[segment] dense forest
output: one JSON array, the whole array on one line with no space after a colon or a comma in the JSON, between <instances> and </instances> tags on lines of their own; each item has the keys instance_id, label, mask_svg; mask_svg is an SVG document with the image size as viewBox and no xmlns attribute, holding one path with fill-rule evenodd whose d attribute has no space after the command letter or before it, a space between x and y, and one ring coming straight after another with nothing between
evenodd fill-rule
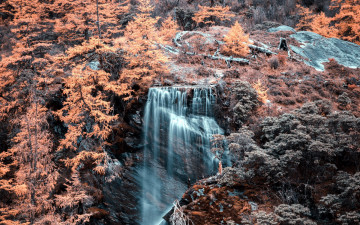
<instances>
[{"instance_id":1,"label":"dense forest","mask_svg":"<svg viewBox=\"0 0 360 225\"><path fill-rule=\"evenodd\" d=\"M8 225L23 224L141 224L145 225L164 224L186 225L223 224L229 225L242 224L306 225L315 224L360 224L360 0L69 0L0 0L0 224Z\"/></svg>"}]
</instances>

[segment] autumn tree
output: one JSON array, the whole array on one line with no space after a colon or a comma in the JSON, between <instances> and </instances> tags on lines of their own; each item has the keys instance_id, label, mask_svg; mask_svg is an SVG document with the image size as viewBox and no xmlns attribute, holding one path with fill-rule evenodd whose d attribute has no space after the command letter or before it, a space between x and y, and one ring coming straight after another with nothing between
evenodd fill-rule
<instances>
[{"instance_id":1,"label":"autumn tree","mask_svg":"<svg viewBox=\"0 0 360 225\"><path fill-rule=\"evenodd\" d=\"M310 30L323 36L328 37L337 37L338 33L338 31L334 26L332 30L331 28L330 30L330 24L332 20L332 18L326 16L324 12L320 12L319 14L315 14L308 8L298 5L298 6L300 13L298 13L302 16L297 25L298 30L299 29L306 30Z\"/></svg>"},{"instance_id":2,"label":"autumn tree","mask_svg":"<svg viewBox=\"0 0 360 225\"><path fill-rule=\"evenodd\" d=\"M360 0L332 0L332 4L331 8L337 12L334 17L328 17L322 12L317 14L308 9L309 8L299 7L301 12L302 17L299 22L297 26L298 29L306 30L310 30L326 37L332 37L339 38L356 43L360 43Z\"/></svg>"},{"instance_id":3,"label":"autumn tree","mask_svg":"<svg viewBox=\"0 0 360 225\"><path fill-rule=\"evenodd\" d=\"M57 59L57 63L64 67L72 68L63 79L64 85L63 93L66 97L62 108L55 113L67 128L64 138L60 140L58 148L58 153L63 153L65 157L61 160L72 176L65 182L66 190L56 195L55 202L61 211L60 220L65 224L82 224L88 221L91 214L86 210L96 201L90 193L92 189L99 190L82 181L83 177L80 173L92 173L101 180L105 180L104 175L117 176L113 170L107 173L108 164L111 159L107 152L107 148L108 144L107 140L118 117L114 113L110 96L115 95L121 95L121 88L114 80L110 73L106 72L100 62L106 64L106 61L102 61L105 54L118 54L116 49L106 44L101 40L96 37L92 37L87 41L85 41L81 44L68 49L65 54Z\"/></svg>"},{"instance_id":4,"label":"autumn tree","mask_svg":"<svg viewBox=\"0 0 360 225\"><path fill-rule=\"evenodd\" d=\"M203 6L199 5L199 10L195 14L193 20L198 24L203 23L206 25L212 25L216 23L216 19L220 21L230 21L234 16L234 14L230 11L230 7L228 6L218 6L220 5L214 6Z\"/></svg>"},{"instance_id":5,"label":"autumn tree","mask_svg":"<svg viewBox=\"0 0 360 225\"><path fill-rule=\"evenodd\" d=\"M5 156L13 158L10 167L17 168L13 178L7 181L2 182L2 188L6 187L6 191L15 196L16 196L11 206L8 206L7 210L12 213L8 216L7 220L22 221L32 223L44 224L46 220L51 222L56 219L53 217L54 207L54 202L52 196L57 180L58 174L56 167L53 161L51 153L53 150L51 136L48 130L48 124L46 120L47 116L47 110L42 104L42 99L34 95L31 96L32 101L25 114L16 120L14 124L18 124L18 131L16 135L12 140L13 145L6 153L2 153L2 158ZM6 167L1 170L5 173L9 171L9 167Z\"/></svg>"},{"instance_id":6,"label":"autumn tree","mask_svg":"<svg viewBox=\"0 0 360 225\"><path fill-rule=\"evenodd\" d=\"M68 77L64 78L65 88L63 92L67 97L64 103L64 107L57 113L62 121L67 125L67 131L64 139L60 140L59 150L67 149L77 153L74 157L65 160L66 165L75 169L82 163L88 161L95 162L96 167L95 171L104 175L103 163L106 155L105 147L107 138L111 131L111 125L118 117L113 114L111 104L107 98L106 91L111 89L111 91L117 92L116 87L112 85L109 79L110 75L104 71L96 68L91 68L87 61L82 62L75 65ZM62 59L67 61L78 54L94 49L99 48L99 51L105 51L107 45L103 45L95 39L88 41L79 46L67 50L68 56Z\"/></svg>"},{"instance_id":7,"label":"autumn tree","mask_svg":"<svg viewBox=\"0 0 360 225\"><path fill-rule=\"evenodd\" d=\"M129 10L129 0L119 2L102 0L94 1L90 0L78 1L71 1L55 0L54 5L56 5L59 12L64 14L64 16L55 20L55 32L60 34L59 41L71 44L71 42L77 42L87 40L93 36L100 36L106 40L110 40L109 38L114 34L119 33L121 26L118 26L118 20L117 16L125 15Z\"/></svg>"},{"instance_id":8,"label":"autumn tree","mask_svg":"<svg viewBox=\"0 0 360 225\"><path fill-rule=\"evenodd\" d=\"M228 33L224 38L225 45L223 47L223 51L228 54L236 56L245 56L249 53L249 49L248 44L250 43L249 39L249 35L246 35L241 25L237 22L231 27L231 28Z\"/></svg>"},{"instance_id":9,"label":"autumn tree","mask_svg":"<svg viewBox=\"0 0 360 225\"><path fill-rule=\"evenodd\" d=\"M38 43L40 36L48 31L53 28L53 21L49 18L48 13L48 9L51 8L51 4L49 2L45 2L36 0L32 1L10 0L7 3L13 6L15 11L13 20L9 24L11 27L11 31L16 34L16 40L12 40L10 40L14 42L21 39L23 43L15 43L18 44L22 44L26 47L31 47L33 44Z\"/></svg>"},{"instance_id":10,"label":"autumn tree","mask_svg":"<svg viewBox=\"0 0 360 225\"><path fill-rule=\"evenodd\" d=\"M0 64L0 103L2 106L0 109L0 118L4 119L6 115L12 115L16 112L22 113L29 104L29 88L32 82L41 82L46 86L52 82L52 72L53 54L57 54L57 49L52 43L54 36L52 33L54 22L50 17L48 11L51 6L50 2L34 1L9 0L8 3L14 6L14 16L13 20L7 21L7 25L13 34L7 42L11 43L11 47L9 51L2 53ZM49 54L50 50L53 53Z\"/></svg>"},{"instance_id":11,"label":"autumn tree","mask_svg":"<svg viewBox=\"0 0 360 225\"><path fill-rule=\"evenodd\" d=\"M143 91L149 87L152 82L153 78L161 74L166 73L167 69L165 65L167 58L159 47L159 43L162 43L162 37L158 35L158 30L156 26L158 19L151 17L151 13L154 7L151 5L149 0L144 0L140 2L138 9L139 12L133 21L129 22L124 32L124 36L116 40L117 46L125 51L125 59L128 64L121 72L118 83L121 88L121 93L128 95L128 96L125 100L130 99L131 97L136 95L136 89L132 88L136 85L139 86L139 91Z\"/></svg>"},{"instance_id":12,"label":"autumn tree","mask_svg":"<svg viewBox=\"0 0 360 225\"><path fill-rule=\"evenodd\" d=\"M332 0L333 8L340 10L338 11L340 12L336 14L332 21L335 23L334 27L338 30L338 34L342 36L340 37L345 40L360 44L360 0Z\"/></svg>"},{"instance_id":13,"label":"autumn tree","mask_svg":"<svg viewBox=\"0 0 360 225\"><path fill-rule=\"evenodd\" d=\"M60 209L61 213L57 219L58 224L75 224L73 225L83 224L89 221L91 214L87 209L94 203L94 198L88 194L88 190L86 190L86 186L81 182L79 172L75 170L72 174L71 179L67 179L67 182L65 183L66 191L60 194L55 195L56 206Z\"/></svg>"},{"instance_id":14,"label":"autumn tree","mask_svg":"<svg viewBox=\"0 0 360 225\"><path fill-rule=\"evenodd\" d=\"M179 28L178 24L173 19L171 16L168 16L162 23L159 33L159 36L162 37L162 42L166 44L167 44L171 43L171 40L176 36L174 35L178 32Z\"/></svg>"},{"instance_id":15,"label":"autumn tree","mask_svg":"<svg viewBox=\"0 0 360 225\"><path fill-rule=\"evenodd\" d=\"M16 214L17 216L18 211L15 209L10 208L9 205L11 202L11 196L13 195L14 191L13 180L13 176L10 175L11 169L11 162L6 162L11 156L11 154L3 149L0 149L0 192L5 196L9 196L8 200L5 198L1 199L0 204L0 221L1 221L5 224L11 224L12 220L10 219L15 218Z\"/></svg>"}]
</instances>

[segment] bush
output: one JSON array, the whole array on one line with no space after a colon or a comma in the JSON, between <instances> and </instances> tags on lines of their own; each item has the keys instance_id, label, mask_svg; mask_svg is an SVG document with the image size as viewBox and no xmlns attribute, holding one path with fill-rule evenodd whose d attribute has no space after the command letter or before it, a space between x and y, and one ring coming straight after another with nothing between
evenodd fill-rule
<instances>
[{"instance_id":1,"label":"bush","mask_svg":"<svg viewBox=\"0 0 360 225\"><path fill-rule=\"evenodd\" d=\"M277 69L279 66L279 62L278 57L274 56L270 58L269 61L268 61L271 68L272 69Z\"/></svg>"},{"instance_id":2,"label":"bush","mask_svg":"<svg viewBox=\"0 0 360 225\"><path fill-rule=\"evenodd\" d=\"M298 225L296 224L303 225L316 225L316 223L306 217L310 216L310 212L309 208L302 206L304 205L296 204L289 205L283 204L282 204L275 208L275 213L279 222L280 222L280 225L286 225L291 224Z\"/></svg>"},{"instance_id":3,"label":"bush","mask_svg":"<svg viewBox=\"0 0 360 225\"><path fill-rule=\"evenodd\" d=\"M232 111L234 112L234 116L233 119L234 123L238 125L242 125L250 116L253 110L255 110L259 103L256 90L252 88L250 84L247 82L240 81L235 83L232 89L232 106L233 104Z\"/></svg>"}]
</instances>

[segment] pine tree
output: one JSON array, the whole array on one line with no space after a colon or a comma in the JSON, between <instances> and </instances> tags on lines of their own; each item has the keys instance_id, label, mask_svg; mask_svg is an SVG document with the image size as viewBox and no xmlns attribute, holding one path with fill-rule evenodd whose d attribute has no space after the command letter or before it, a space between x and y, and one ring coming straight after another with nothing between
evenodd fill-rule
<instances>
[{"instance_id":1,"label":"pine tree","mask_svg":"<svg viewBox=\"0 0 360 225\"><path fill-rule=\"evenodd\" d=\"M171 43L171 41L175 36L179 28L179 27L176 22L176 21L173 20L171 16L169 16L163 22L161 28L158 35L162 37L162 43L169 44Z\"/></svg>"},{"instance_id":2,"label":"pine tree","mask_svg":"<svg viewBox=\"0 0 360 225\"><path fill-rule=\"evenodd\" d=\"M91 0L76 1L72 0L71 1L55 0L54 4L57 8L56 9L59 13L63 13L64 17L59 18L55 20L55 31L60 34L59 41L67 44L78 43L88 39L93 36L100 36L107 41L109 41L111 36L120 32L120 26L118 26L118 20L117 16L126 14L129 10L129 0L124 1L120 3L118 2L102 0L96 2Z\"/></svg>"},{"instance_id":3,"label":"pine tree","mask_svg":"<svg viewBox=\"0 0 360 225\"><path fill-rule=\"evenodd\" d=\"M339 11L332 20L335 24L335 28L338 30L338 34L342 39L359 44L360 44L360 0L343 0L345 1L337 0L332 0L333 8L337 8Z\"/></svg>"},{"instance_id":4,"label":"pine tree","mask_svg":"<svg viewBox=\"0 0 360 225\"><path fill-rule=\"evenodd\" d=\"M117 39L117 45L126 52L124 57L128 64L121 72L118 84L121 88L120 93L129 96L123 99L127 100L136 95L136 91L132 89L133 84L137 84L141 87L139 91L143 91L149 87L154 77L168 71L165 64L168 60L159 47L158 44L162 42L161 36L158 35L158 31L156 25L158 18L152 18L150 14L152 12L153 8L149 0L141 0L138 8L139 12L133 21L129 22L124 32L124 37Z\"/></svg>"},{"instance_id":5,"label":"pine tree","mask_svg":"<svg viewBox=\"0 0 360 225\"><path fill-rule=\"evenodd\" d=\"M225 46L224 44L223 51L228 54L236 56L245 56L249 53L249 49L248 44L250 43L249 40L249 35L246 35L243 30L242 26L237 22L231 28L227 35L224 38Z\"/></svg>"},{"instance_id":6,"label":"pine tree","mask_svg":"<svg viewBox=\"0 0 360 225\"><path fill-rule=\"evenodd\" d=\"M330 24L332 19L328 17L326 17L324 12L322 12L315 17L314 18L311 23L311 27L312 31L326 37L336 37L336 33L339 32L335 29L337 28L329 29Z\"/></svg>"},{"instance_id":7,"label":"pine tree","mask_svg":"<svg viewBox=\"0 0 360 225\"><path fill-rule=\"evenodd\" d=\"M339 38L356 43L360 43L360 0L332 0L332 9L333 9L339 12L333 17L328 17L322 12L317 14L312 12L306 8L300 7L302 17L299 22L297 26L298 29L306 30L310 30L326 37L332 37Z\"/></svg>"},{"instance_id":8,"label":"pine tree","mask_svg":"<svg viewBox=\"0 0 360 225\"><path fill-rule=\"evenodd\" d=\"M63 91L67 96L62 109L58 113L61 119L66 125L68 130L64 138L60 142L59 150L68 149L78 153L74 158L69 158L66 162L67 166L76 168L82 161L91 160L97 165L101 164L106 154L105 150L106 140L112 130L111 125L118 117L112 114L112 108L105 92L108 88L110 74L107 73L102 70L93 70L85 64L78 64L72 71L71 75L64 79L66 89Z\"/></svg>"},{"instance_id":9,"label":"pine tree","mask_svg":"<svg viewBox=\"0 0 360 225\"><path fill-rule=\"evenodd\" d=\"M223 21L227 20L229 21L234 17L234 13L230 12L230 7L228 6L222 7L224 6L203 6L199 5L199 11L195 13L193 20L198 24L203 23L206 25L214 25L216 19Z\"/></svg>"},{"instance_id":10,"label":"pine tree","mask_svg":"<svg viewBox=\"0 0 360 225\"><path fill-rule=\"evenodd\" d=\"M24 220L31 223L42 223L43 219L47 220L52 217L54 211L52 194L54 190L58 175L51 153L53 149L50 133L48 131L48 125L46 120L47 109L41 105L41 99L32 96L33 101L25 114L17 120L19 127L19 131L13 139L13 146L9 149L8 154L12 159L12 166L17 167L14 179L7 185L11 185L10 191L16 195L16 199L11 209L16 210L16 215L15 219Z\"/></svg>"},{"instance_id":11,"label":"pine tree","mask_svg":"<svg viewBox=\"0 0 360 225\"><path fill-rule=\"evenodd\" d=\"M65 224L63 225L72 224L76 225L83 224L89 221L91 214L86 210L93 204L94 200L88 193L85 186L80 180L79 172L75 170L72 174L71 180L67 180L65 184L67 190L63 193L55 196L56 206L62 211L61 215L57 219L58 224Z\"/></svg>"},{"instance_id":12,"label":"pine tree","mask_svg":"<svg viewBox=\"0 0 360 225\"><path fill-rule=\"evenodd\" d=\"M41 83L46 85L52 80L49 76L53 57L45 52L53 47L46 38L46 34L53 29L54 23L49 16L48 10L52 5L48 2L33 0L35 1L8 0L8 3L14 6L14 19L6 23L13 34L7 42L11 44L11 50L9 50L2 55L0 63L0 96L0 103L2 106L0 109L0 120L16 112L22 113L29 104L28 95L30 84L42 80ZM48 79L43 79L46 73Z\"/></svg>"},{"instance_id":13,"label":"pine tree","mask_svg":"<svg viewBox=\"0 0 360 225\"><path fill-rule=\"evenodd\" d=\"M299 30L311 30L311 23L315 17L315 16L311 10L310 9L310 8L305 7L298 4L296 6L299 12L298 13L300 16L299 22L297 23L296 28Z\"/></svg>"}]
</instances>

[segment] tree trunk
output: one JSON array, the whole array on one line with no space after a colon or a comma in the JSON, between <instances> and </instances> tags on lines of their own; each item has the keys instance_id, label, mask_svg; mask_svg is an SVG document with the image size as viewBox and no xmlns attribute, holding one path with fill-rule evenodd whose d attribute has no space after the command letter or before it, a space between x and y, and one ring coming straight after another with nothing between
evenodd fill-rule
<instances>
[{"instance_id":1,"label":"tree trunk","mask_svg":"<svg viewBox=\"0 0 360 225\"><path fill-rule=\"evenodd\" d=\"M96 0L96 4L97 16L97 21L96 21L98 29L99 39L101 39L101 33L100 26L99 15L98 0Z\"/></svg>"}]
</instances>

